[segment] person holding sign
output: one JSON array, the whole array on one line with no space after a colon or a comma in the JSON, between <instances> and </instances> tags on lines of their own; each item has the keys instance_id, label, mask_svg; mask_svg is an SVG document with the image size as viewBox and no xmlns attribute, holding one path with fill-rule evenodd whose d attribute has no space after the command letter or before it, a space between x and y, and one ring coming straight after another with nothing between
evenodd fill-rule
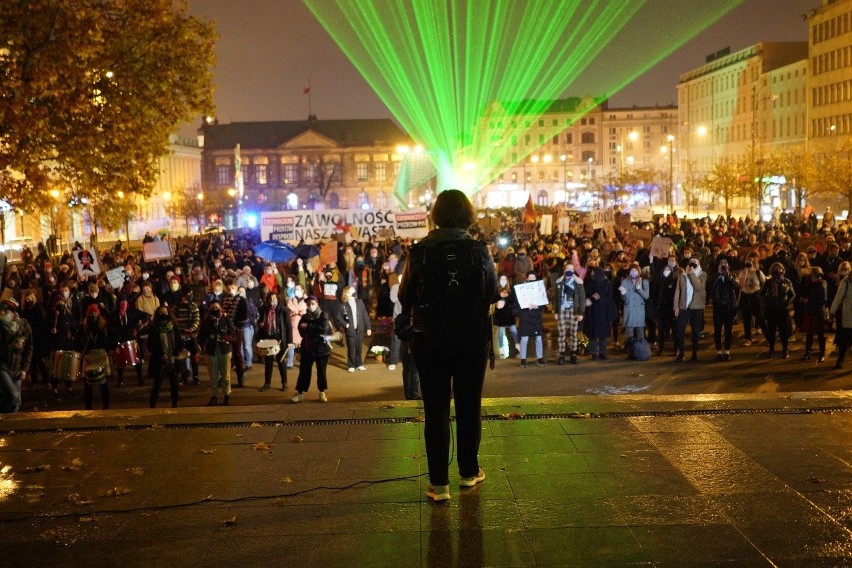
<instances>
[{"instance_id":1,"label":"person holding sign","mask_svg":"<svg viewBox=\"0 0 852 568\"><path fill-rule=\"evenodd\" d=\"M535 349L538 366L542 367L546 366L543 356L543 309L547 303L540 305L532 299L527 299L519 293L517 306L519 319L520 349L521 367L526 367L527 361L527 348L530 337L535 338ZM528 271L526 283L536 282L537 278L534 271ZM519 291L518 286L515 293Z\"/></svg>"}]
</instances>

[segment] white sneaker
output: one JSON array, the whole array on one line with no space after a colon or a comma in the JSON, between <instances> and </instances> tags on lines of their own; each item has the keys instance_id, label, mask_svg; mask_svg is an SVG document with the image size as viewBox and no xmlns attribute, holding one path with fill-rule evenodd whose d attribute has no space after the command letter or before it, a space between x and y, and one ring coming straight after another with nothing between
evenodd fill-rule
<instances>
[{"instance_id":1,"label":"white sneaker","mask_svg":"<svg viewBox=\"0 0 852 568\"><path fill-rule=\"evenodd\" d=\"M446 501L451 499L451 495L449 489L449 485L433 486L430 485L427 490L426 495L434 501L437 502Z\"/></svg>"},{"instance_id":2,"label":"white sneaker","mask_svg":"<svg viewBox=\"0 0 852 568\"><path fill-rule=\"evenodd\" d=\"M459 482L460 487L472 487L481 482L485 480L485 474L484 469L480 468L477 474L473 477L461 478Z\"/></svg>"},{"instance_id":3,"label":"white sneaker","mask_svg":"<svg viewBox=\"0 0 852 568\"><path fill-rule=\"evenodd\" d=\"M389 371L393 371L396 370L396 366L395 364L391 364L387 366Z\"/></svg>"},{"instance_id":4,"label":"white sneaker","mask_svg":"<svg viewBox=\"0 0 852 568\"><path fill-rule=\"evenodd\" d=\"M357 368L360 371L365 371L367 370L365 366L362 365Z\"/></svg>"},{"instance_id":5,"label":"white sneaker","mask_svg":"<svg viewBox=\"0 0 852 568\"><path fill-rule=\"evenodd\" d=\"M291 402L295 403L299 403L301 402L303 398L303 394L301 392L297 392L295 396L291 398Z\"/></svg>"},{"instance_id":6,"label":"white sneaker","mask_svg":"<svg viewBox=\"0 0 852 568\"><path fill-rule=\"evenodd\" d=\"M354 367L350 367L349 369L348 367L348 372L350 373L354 373L356 369Z\"/></svg>"},{"instance_id":7,"label":"white sneaker","mask_svg":"<svg viewBox=\"0 0 852 568\"><path fill-rule=\"evenodd\" d=\"M327 396L326 395L324 391L321 391L319 394L319 400L322 402L328 402Z\"/></svg>"}]
</instances>

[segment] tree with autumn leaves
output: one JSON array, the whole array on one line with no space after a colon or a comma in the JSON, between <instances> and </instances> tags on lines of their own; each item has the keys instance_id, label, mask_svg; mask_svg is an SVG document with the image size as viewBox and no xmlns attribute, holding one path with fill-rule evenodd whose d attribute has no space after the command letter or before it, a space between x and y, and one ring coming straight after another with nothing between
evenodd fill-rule
<instances>
[{"instance_id":1,"label":"tree with autumn leaves","mask_svg":"<svg viewBox=\"0 0 852 568\"><path fill-rule=\"evenodd\" d=\"M169 136L180 124L212 111L212 74L215 34L213 25L189 16L186 5L167 0L9 0L0 11L0 197L14 209L30 212L51 206L50 190L60 190L66 202L82 204L96 223L99 212L111 226L128 214L135 197L148 197L158 177L158 159L169 151Z\"/></svg>"}]
</instances>

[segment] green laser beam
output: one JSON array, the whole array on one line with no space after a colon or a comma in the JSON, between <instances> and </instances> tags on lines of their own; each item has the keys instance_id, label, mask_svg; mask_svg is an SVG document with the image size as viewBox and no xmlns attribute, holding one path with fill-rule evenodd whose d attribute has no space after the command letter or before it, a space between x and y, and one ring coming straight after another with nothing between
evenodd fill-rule
<instances>
[{"instance_id":1,"label":"green laser beam","mask_svg":"<svg viewBox=\"0 0 852 568\"><path fill-rule=\"evenodd\" d=\"M438 190L454 186L472 194L506 168L506 157L513 154L523 159L540 147L539 138L547 141L570 126L565 124L538 126L538 120L564 92L595 93L575 103L565 103L577 120L743 1L733 0L463 0L303 0L308 7L400 123L427 151L438 173ZM536 133L528 144L524 135L534 128ZM404 203L405 194L396 194L397 199Z\"/></svg>"}]
</instances>

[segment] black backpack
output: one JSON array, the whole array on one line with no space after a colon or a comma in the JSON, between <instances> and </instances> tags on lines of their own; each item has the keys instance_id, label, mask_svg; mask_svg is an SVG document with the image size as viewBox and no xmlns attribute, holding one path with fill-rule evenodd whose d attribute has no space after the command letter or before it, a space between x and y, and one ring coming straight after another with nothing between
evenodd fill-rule
<instances>
[{"instance_id":1,"label":"black backpack","mask_svg":"<svg viewBox=\"0 0 852 568\"><path fill-rule=\"evenodd\" d=\"M415 284L416 298L412 315L412 333L423 334L420 338L428 350L445 353L472 350L486 345L491 332L488 314L489 303L494 291L486 290L488 280L485 261L488 257L487 245L482 241L465 239L442 242L433 246L416 245L412 247L410 261L417 279Z\"/></svg>"}]
</instances>

